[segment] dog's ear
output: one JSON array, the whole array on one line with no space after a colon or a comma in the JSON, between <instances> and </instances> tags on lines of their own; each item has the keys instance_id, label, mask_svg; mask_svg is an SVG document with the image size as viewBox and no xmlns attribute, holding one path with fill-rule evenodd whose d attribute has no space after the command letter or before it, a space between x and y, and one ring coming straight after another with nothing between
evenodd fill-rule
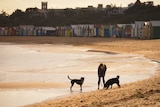
<instances>
[{"instance_id":1,"label":"dog's ear","mask_svg":"<svg viewBox=\"0 0 160 107\"><path fill-rule=\"evenodd\" d=\"M118 80L120 76L118 74L117 76Z\"/></svg>"}]
</instances>

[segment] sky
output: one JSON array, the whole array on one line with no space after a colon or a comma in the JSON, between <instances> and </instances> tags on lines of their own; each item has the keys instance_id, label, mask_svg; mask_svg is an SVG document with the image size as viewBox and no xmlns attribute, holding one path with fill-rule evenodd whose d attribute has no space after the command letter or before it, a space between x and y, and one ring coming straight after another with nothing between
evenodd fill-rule
<instances>
[{"instance_id":1,"label":"sky","mask_svg":"<svg viewBox=\"0 0 160 107\"><path fill-rule=\"evenodd\" d=\"M41 9L41 2L48 2L48 9L61 9L68 8L85 7L89 7L87 6L91 5L95 7L99 6L97 5L102 3L104 8L107 4L108 5L112 4L117 6L118 7L122 6L123 7L127 7L129 3L134 3L137 1L135 0L0 0L0 14L3 10L4 11L9 14L11 14L17 9L21 9L19 10L25 11L27 7L28 8L32 7L30 8L36 7L40 9ZM141 2L152 1L154 2L154 5L160 5L160 0L140 0Z\"/></svg>"}]
</instances>

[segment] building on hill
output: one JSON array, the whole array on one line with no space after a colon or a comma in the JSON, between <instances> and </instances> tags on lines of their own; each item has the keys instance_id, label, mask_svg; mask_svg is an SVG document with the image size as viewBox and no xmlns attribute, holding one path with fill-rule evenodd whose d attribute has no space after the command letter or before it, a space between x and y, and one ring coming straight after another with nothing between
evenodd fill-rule
<instances>
[{"instance_id":1,"label":"building on hill","mask_svg":"<svg viewBox=\"0 0 160 107\"><path fill-rule=\"evenodd\" d=\"M153 6L154 5L153 1L148 1L143 3L146 5Z\"/></svg>"},{"instance_id":2,"label":"building on hill","mask_svg":"<svg viewBox=\"0 0 160 107\"><path fill-rule=\"evenodd\" d=\"M141 1L139 0L137 0L135 3L135 5L141 5Z\"/></svg>"},{"instance_id":3,"label":"building on hill","mask_svg":"<svg viewBox=\"0 0 160 107\"><path fill-rule=\"evenodd\" d=\"M46 2L41 2L41 7L42 5L41 9L43 10L47 10L48 9L48 5L47 7L48 3Z\"/></svg>"},{"instance_id":4,"label":"building on hill","mask_svg":"<svg viewBox=\"0 0 160 107\"><path fill-rule=\"evenodd\" d=\"M117 8L113 8L109 10L108 11L108 16L113 16L120 15L124 14L124 12L126 9L127 8L115 7Z\"/></svg>"},{"instance_id":5,"label":"building on hill","mask_svg":"<svg viewBox=\"0 0 160 107\"><path fill-rule=\"evenodd\" d=\"M97 10L98 9L99 10L103 10L103 4L98 4Z\"/></svg>"},{"instance_id":6,"label":"building on hill","mask_svg":"<svg viewBox=\"0 0 160 107\"><path fill-rule=\"evenodd\" d=\"M151 1L143 2L143 3L139 0L137 0L135 3L135 5L141 5L142 4L152 6L154 5L153 1Z\"/></svg>"}]
</instances>

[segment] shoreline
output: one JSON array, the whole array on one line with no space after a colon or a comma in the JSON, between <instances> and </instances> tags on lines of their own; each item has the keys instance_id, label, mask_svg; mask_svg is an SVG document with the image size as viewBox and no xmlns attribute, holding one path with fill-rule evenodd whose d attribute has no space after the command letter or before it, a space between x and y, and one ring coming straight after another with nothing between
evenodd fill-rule
<instances>
[{"instance_id":1,"label":"shoreline","mask_svg":"<svg viewBox=\"0 0 160 107\"><path fill-rule=\"evenodd\" d=\"M85 106L94 106L92 107L101 106L126 106L130 105L143 107L144 106L160 106L160 101L159 97L160 93L160 88L159 90L160 82L159 78L160 76L160 67L153 76L146 79L131 83L124 84L120 89L116 87L112 89L106 90L96 90L91 92L83 93L63 98L56 99L52 99L34 104L28 105L28 107L41 106L39 107L44 106L48 107L52 106L56 107L67 106L80 106L78 107ZM140 40L112 39L108 39L103 40L103 38L98 38L98 41L100 40L101 42L96 42L96 40L85 38L87 40L82 40L82 38L79 39L77 44L75 40L80 38L73 38L73 41L68 38L62 37L64 40L58 42L57 40L55 44L63 43L65 40L66 44L72 44L76 46L80 46L89 47L93 50L101 51L103 52L107 51L105 52L126 53L131 53L144 55L146 57L158 63L159 63L160 57L160 50L159 46L160 40ZM55 38L47 37L46 39L52 38L51 39L59 40L61 38ZM42 44L47 41L41 41ZM134 47L133 43L137 43ZM148 46L144 45L148 43ZM119 45L116 45L116 41L117 43ZM17 42L20 40L16 40ZM97 38L92 38L95 39ZM30 40L29 43L31 42ZM40 42L39 40L38 43ZM72 41L71 43L69 42Z\"/></svg>"},{"instance_id":2,"label":"shoreline","mask_svg":"<svg viewBox=\"0 0 160 107\"><path fill-rule=\"evenodd\" d=\"M67 87L71 84L69 83L64 83L56 82L58 83L54 82L46 82L48 81L44 82L46 81L42 82L38 81L33 82L33 81L28 82L22 81L24 82L12 82L2 81L4 82L0 82L0 89L4 90L7 89L37 89L35 88L40 89L44 89L59 88L69 88ZM137 81L141 81L154 77L156 74L157 76L157 74L160 69L160 65L159 65L155 68L154 72L150 73L150 76L140 80L136 80L131 82L123 83L123 85L137 82ZM151 61L157 63L155 64L160 64L160 61L159 60L155 60L149 59ZM105 53L107 52L103 51L101 51ZM115 54L114 52L113 54ZM112 55L112 52L111 53Z\"/></svg>"},{"instance_id":3,"label":"shoreline","mask_svg":"<svg viewBox=\"0 0 160 107\"><path fill-rule=\"evenodd\" d=\"M5 89L3 90L8 89L37 89L35 88L39 89L43 89L58 88L67 87L68 85L68 84L51 82L0 82L0 89Z\"/></svg>"}]
</instances>

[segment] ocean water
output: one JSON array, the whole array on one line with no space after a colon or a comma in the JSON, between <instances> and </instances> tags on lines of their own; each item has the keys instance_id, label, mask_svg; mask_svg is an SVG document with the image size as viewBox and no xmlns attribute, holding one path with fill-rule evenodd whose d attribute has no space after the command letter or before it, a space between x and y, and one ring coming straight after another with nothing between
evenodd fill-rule
<instances>
[{"instance_id":1,"label":"ocean water","mask_svg":"<svg viewBox=\"0 0 160 107\"><path fill-rule=\"evenodd\" d=\"M100 63L106 64L107 68L105 79L106 80L120 75L120 84L132 82L140 80L145 79L155 74L155 72L159 65L158 63L146 58L142 55L134 54L129 54L113 53L108 51L110 50L102 51L92 50L92 49L81 47L77 47L70 45L66 45L62 44L58 45L44 44L25 44L25 45L6 43L0 43L0 82L40 82L49 83L47 82L55 83L59 83L66 84L69 86L51 88L47 89L48 88L40 89L36 88L32 89L0 89L0 106L11 107L23 106L26 105L46 100L52 98L56 98L75 94L80 93L79 86L75 85L73 88L74 92L71 93L69 89L70 85L70 82L67 77L69 74L71 78L76 78L85 77L85 79L82 92L85 92L97 90L97 69Z\"/></svg>"}]
</instances>

